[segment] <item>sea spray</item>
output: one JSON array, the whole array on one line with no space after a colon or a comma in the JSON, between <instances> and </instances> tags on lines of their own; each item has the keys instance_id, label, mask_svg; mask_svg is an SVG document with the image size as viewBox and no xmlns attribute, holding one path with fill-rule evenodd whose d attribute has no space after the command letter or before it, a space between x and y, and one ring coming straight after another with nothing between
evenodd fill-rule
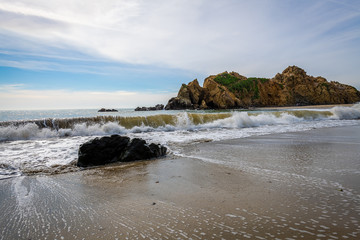
<instances>
[{"instance_id":1,"label":"sea spray","mask_svg":"<svg viewBox=\"0 0 360 240\"><path fill-rule=\"evenodd\" d=\"M346 120L355 119L360 119L360 104L355 104L354 106L350 107L345 107L337 106L331 109L330 112L332 113L332 117L335 119L343 120L348 119Z\"/></svg>"},{"instance_id":2,"label":"sea spray","mask_svg":"<svg viewBox=\"0 0 360 240\"><path fill-rule=\"evenodd\" d=\"M301 110L274 111L254 112L235 111L226 113L191 113L184 111L171 115L162 114L150 116L135 116L131 117L111 116L101 116L86 118L56 119L52 119L4 122L0 122L0 141L7 141L37 139L43 139L60 137L83 136L96 136L116 134L123 134L147 132L191 131L215 129L236 129L275 125L284 125L305 122L317 121L346 120L360 119L360 105L358 104L351 107L335 107L327 111Z\"/></svg>"},{"instance_id":3,"label":"sea spray","mask_svg":"<svg viewBox=\"0 0 360 240\"><path fill-rule=\"evenodd\" d=\"M169 114L164 113L146 116L101 116L78 118L61 118L4 122L0 122L0 179L21 174L56 173L76 170L73 163L77 158L78 149L81 144L95 137L116 134L125 135L131 138L138 137L142 138L149 142L159 143L168 147L170 153L177 154L182 154L183 146L205 142L248 137L268 134L305 131L318 128L359 125L360 112L358 104L352 107L336 107L331 109L309 110L298 109L263 111L229 111L225 112L199 111L174 111Z\"/></svg>"}]
</instances>

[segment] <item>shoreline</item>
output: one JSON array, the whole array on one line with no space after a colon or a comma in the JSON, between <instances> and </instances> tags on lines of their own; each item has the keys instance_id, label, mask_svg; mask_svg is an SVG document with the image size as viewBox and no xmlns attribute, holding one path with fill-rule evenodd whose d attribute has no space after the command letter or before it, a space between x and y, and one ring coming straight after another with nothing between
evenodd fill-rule
<instances>
[{"instance_id":1,"label":"shoreline","mask_svg":"<svg viewBox=\"0 0 360 240\"><path fill-rule=\"evenodd\" d=\"M88 238L117 239L149 238L156 239L173 238L191 239L276 238L294 237L307 239L324 238L356 238L360 236L360 227L359 223L360 209L359 187L360 173L358 158L360 154L360 126L326 128L302 132L275 134L238 139L185 145L186 157L170 156L157 160L133 163L129 165L109 165L77 172L48 176L27 176L1 180L0 210L3 214L0 223L1 228L0 239L62 239L75 239Z\"/></svg>"}]
</instances>

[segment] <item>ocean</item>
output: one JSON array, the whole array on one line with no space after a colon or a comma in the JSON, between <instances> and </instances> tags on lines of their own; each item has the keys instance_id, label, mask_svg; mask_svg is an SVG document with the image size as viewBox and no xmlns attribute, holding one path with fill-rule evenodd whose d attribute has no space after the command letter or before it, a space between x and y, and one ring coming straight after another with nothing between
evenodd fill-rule
<instances>
[{"instance_id":1,"label":"ocean","mask_svg":"<svg viewBox=\"0 0 360 240\"><path fill-rule=\"evenodd\" d=\"M149 142L159 143L168 147L168 154L179 156L186 156L185 146L202 142L208 142L243 138L278 133L310 131L314 129L344 126L354 126L360 124L360 104L356 104L350 107L339 106L319 109L307 108L271 109L208 111L193 110L173 111L153 111L137 112L132 109L117 109L119 112L110 112L100 113L95 109L12 111L0 111L0 179L25 175L62 173L79 170L75 165L77 159L78 149L81 144L93 138L115 134L126 135L132 138L139 137Z\"/></svg>"}]
</instances>

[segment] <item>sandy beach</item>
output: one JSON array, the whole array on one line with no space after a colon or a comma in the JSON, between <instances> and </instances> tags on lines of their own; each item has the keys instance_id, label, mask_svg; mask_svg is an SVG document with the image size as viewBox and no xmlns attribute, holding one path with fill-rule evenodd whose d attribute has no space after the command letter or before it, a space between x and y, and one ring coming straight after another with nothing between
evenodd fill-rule
<instances>
[{"instance_id":1,"label":"sandy beach","mask_svg":"<svg viewBox=\"0 0 360 240\"><path fill-rule=\"evenodd\" d=\"M0 181L0 213L2 211L0 239L261 239L360 239L360 160L360 125L356 126L318 129L311 131L268 135L232 140L191 144L184 146L185 155L181 157L172 155L161 159L125 165L112 165L71 173L48 176L44 175L15 177Z\"/></svg>"}]
</instances>

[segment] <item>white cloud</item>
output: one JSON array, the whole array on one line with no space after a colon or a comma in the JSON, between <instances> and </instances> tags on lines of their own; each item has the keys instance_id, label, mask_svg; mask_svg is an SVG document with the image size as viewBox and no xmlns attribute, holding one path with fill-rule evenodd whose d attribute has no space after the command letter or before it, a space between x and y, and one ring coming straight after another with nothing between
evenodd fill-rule
<instances>
[{"instance_id":1,"label":"white cloud","mask_svg":"<svg viewBox=\"0 0 360 240\"><path fill-rule=\"evenodd\" d=\"M25 85L23 84L3 84L5 85L0 85L0 92L4 93L11 92L18 89L23 87Z\"/></svg>"},{"instance_id":2,"label":"white cloud","mask_svg":"<svg viewBox=\"0 0 360 240\"><path fill-rule=\"evenodd\" d=\"M348 22L359 17L359 3L343 1L243 1L171 0L167 1L157 0L152 1L138 0L83 0L1 0L0 7L0 29L31 39L37 39L40 44L55 46L66 49L71 48L96 57L100 56L112 60L126 63L164 66L191 70L207 74L212 74L227 70L234 70L246 75L271 77L289 65L297 64L309 71L332 79L338 76L344 76L343 72L355 72L347 75L350 79L335 79L343 82L356 84L360 72L352 70L358 63L359 46L349 43L360 38L358 27L346 28ZM17 42L14 48L21 48ZM47 53L37 52L42 55Z\"/></svg>"},{"instance_id":3,"label":"white cloud","mask_svg":"<svg viewBox=\"0 0 360 240\"><path fill-rule=\"evenodd\" d=\"M24 85L18 84L11 85L0 85L0 110L29 109L66 109L89 108L99 108L103 107L108 108L134 108L137 106L153 106L159 103L166 104L168 100L177 93L159 93L139 92L117 91L110 92L82 91L56 90L29 90L24 88Z\"/></svg>"}]
</instances>

